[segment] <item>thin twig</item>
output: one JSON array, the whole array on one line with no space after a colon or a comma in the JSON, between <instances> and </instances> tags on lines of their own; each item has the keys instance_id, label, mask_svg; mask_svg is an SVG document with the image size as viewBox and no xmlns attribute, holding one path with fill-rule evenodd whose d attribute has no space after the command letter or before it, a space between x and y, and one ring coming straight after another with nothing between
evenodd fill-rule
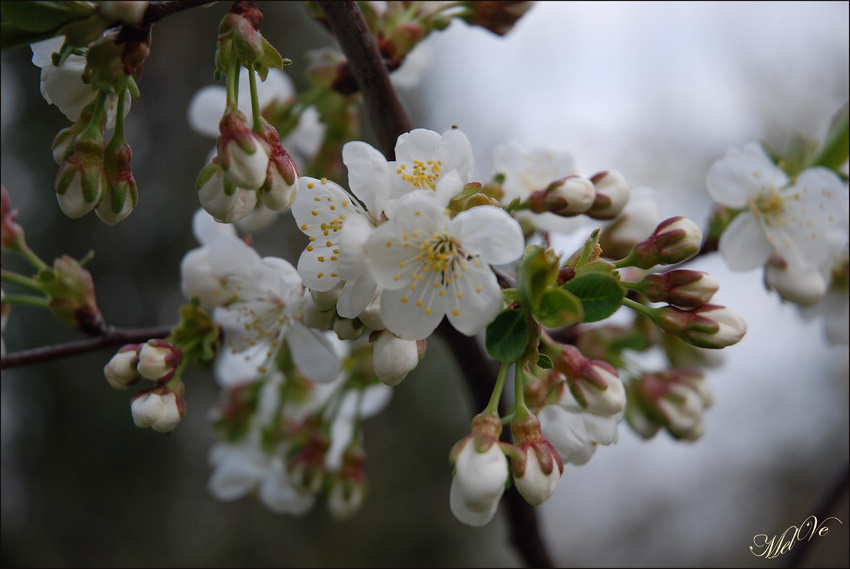
<instances>
[{"instance_id":1,"label":"thin twig","mask_svg":"<svg viewBox=\"0 0 850 569\"><path fill-rule=\"evenodd\" d=\"M367 114L377 136L380 149L389 160L394 159L394 148L399 135L412 129L409 118L404 110L390 81L386 66L361 11L354 1L317 1L319 5L347 58L353 75L360 87Z\"/></svg>"},{"instance_id":2,"label":"thin twig","mask_svg":"<svg viewBox=\"0 0 850 569\"><path fill-rule=\"evenodd\" d=\"M318 1L319 5L345 54L360 88L369 118L376 133L382 151L388 159L394 159L394 150L397 137L411 129L410 122L390 82L388 72L367 24L356 3L349 1ZM444 321L436 331L446 342L460 367L473 399L473 413L477 413L486 407L494 384L497 370L494 361L488 357L475 337L466 337ZM539 531L535 510L514 489L505 495L512 541L528 567L553 567L552 562Z\"/></svg>"},{"instance_id":3,"label":"thin twig","mask_svg":"<svg viewBox=\"0 0 850 569\"><path fill-rule=\"evenodd\" d=\"M157 326L159 327L125 329L112 327L107 327L102 335L92 338L25 350L4 356L0 361L0 368L5 369L77 355L105 348L134 343L141 343L153 338L163 338L169 335L171 331L171 326Z\"/></svg>"}]
</instances>

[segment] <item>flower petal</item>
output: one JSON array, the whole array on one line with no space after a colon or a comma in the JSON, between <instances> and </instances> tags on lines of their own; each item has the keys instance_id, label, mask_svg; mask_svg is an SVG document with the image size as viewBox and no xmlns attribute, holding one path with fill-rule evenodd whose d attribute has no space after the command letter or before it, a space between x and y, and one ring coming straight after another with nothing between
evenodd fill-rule
<instances>
[{"instance_id":1,"label":"flower petal","mask_svg":"<svg viewBox=\"0 0 850 569\"><path fill-rule=\"evenodd\" d=\"M504 264L518 259L523 253L525 246L523 235L519 223L503 210L497 207L487 205L474 207L458 214L451 222L451 231L453 235L460 243L466 254L479 255L483 263L494 264Z\"/></svg>"},{"instance_id":2,"label":"flower petal","mask_svg":"<svg viewBox=\"0 0 850 569\"><path fill-rule=\"evenodd\" d=\"M787 177L769 158L759 144L749 142L742 151L733 148L729 149L725 157L711 165L706 182L711 197L720 203L735 208L745 207L748 199L753 198L769 188L779 188L787 185Z\"/></svg>"},{"instance_id":3,"label":"flower petal","mask_svg":"<svg viewBox=\"0 0 850 569\"><path fill-rule=\"evenodd\" d=\"M745 211L737 216L729 225L719 239L718 249L731 269L735 271L746 271L761 267L768 259L771 252L771 246L766 237L762 226L751 212Z\"/></svg>"},{"instance_id":4,"label":"flower petal","mask_svg":"<svg viewBox=\"0 0 850 569\"><path fill-rule=\"evenodd\" d=\"M308 328L299 322L294 321L286 336L286 340L295 365L308 379L321 383L329 383L337 379L341 371L341 362L335 349L328 339L320 332Z\"/></svg>"}]
</instances>

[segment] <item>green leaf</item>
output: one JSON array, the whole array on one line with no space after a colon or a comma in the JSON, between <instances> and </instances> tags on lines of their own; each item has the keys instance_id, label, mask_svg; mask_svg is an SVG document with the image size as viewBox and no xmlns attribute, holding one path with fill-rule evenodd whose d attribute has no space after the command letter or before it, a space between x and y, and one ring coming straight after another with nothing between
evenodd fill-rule
<instances>
[{"instance_id":1,"label":"green leaf","mask_svg":"<svg viewBox=\"0 0 850 569\"><path fill-rule=\"evenodd\" d=\"M584 313L581 302L574 294L562 288L550 288L544 292L539 307L533 312L534 316L541 325L548 328L559 328L571 325L582 321Z\"/></svg>"},{"instance_id":2,"label":"green leaf","mask_svg":"<svg viewBox=\"0 0 850 569\"><path fill-rule=\"evenodd\" d=\"M564 289L571 292L580 300L584 313L584 322L594 322L602 320L613 314L619 307L625 294L625 289L619 279L617 273L608 273L592 271L576 277L563 285Z\"/></svg>"},{"instance_id":3,"label":"green leaf","mask_svg":"<svg viewBox=\"0 0 850 569\"><path fill-rule=\"evenodd\" d=\"M517 271L517 286L523 304L535 311L541 302L545 291L552 286L557 286L557 277L560 266L560 261L556 253L552 250L547 250L537 245L531 245L526 249Z\"/></svg>"},{"instance_id":4,"label":"green leaf","mask_svg":"<svg viewBox=\"0 0 850 569\"><path fill-rule=\"evenodd\" d=\"M540 354L536 365L541 368L546 369L553 369L554 365L550 357L545 354Z\"/></svg>"},{"instance_id":5,"label":"green leaf","mask_svg":"<svg viewBox=\"0 0 850 569\"><path fill-rule=\"evenodd\" d=\"M487 328L485 334L485 348L490 356L504 362L513 362L519 359L524 352L529 336L529 332L525 310L508 310L501 312Z\"/></svg>"}]
</instances>

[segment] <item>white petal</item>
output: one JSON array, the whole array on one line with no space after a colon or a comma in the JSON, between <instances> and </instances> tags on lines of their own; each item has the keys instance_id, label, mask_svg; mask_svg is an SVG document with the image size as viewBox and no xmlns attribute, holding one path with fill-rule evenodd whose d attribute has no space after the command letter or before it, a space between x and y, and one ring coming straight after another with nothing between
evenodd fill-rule
<instances>
[{"instance_id":1,"label":"white petal","mask_svg":"<svg viewBox=\"0 0 850 569\"><path fill-rule=\"evenodd\" d=\"M236 445L227 445L223 443L218 443L226 450L217 452L218 456L213 457L218 461L208 483L208 490L218 499L224 501L231 501L242 497L251 491L265 475L267 467L267 460L260 451L252 451L243 449Z\"/></svg>"},{"instance_id":2,"label":"white petal","mask_svg":"<svg viewBox=\"0 0 850 569\"><path fill-rule=\"evenodd\" d=\"M498 508L499 500L494 500L489 503L488 507L480 511L474 511L469 508L465 502L459 484L453 479L450 491L450 508L454 516L461 522L474 527L479 527L484 525L490 521L494 516Z\"/></svg>"},{"instance_id":3,"label":"white petal","mask_svg":"<svg viewBox=\"0 0 850 569\"><path fill-rule=\"evenodd\" d=\"M329 383L337 379L341 370L341 364L338 356L333 346L322 333L308 328L299 322L293 322L291 327L286 336L286 340L296 367L308 378L319 383Z\"/></svg>"},{"instance_id":4,"label":"white petal","mask_svg":"<svg viewBox=\"0 0 850 569\"><path fill-rule=\"evenodd\" d=\"M462 183L466 183L470 180L474 166L472 146L466 135L460 129L449 129L442 134L440 144L436 151L435 156L437 160L441 161L446 171L451 170L456 170L460 176Z\"/></svg>"},{"instance_id":5,"label":"white petal","mask_svg":"<svg viewBox=\"0 0 850 569\"><path fill-rule=\"evenodd\" d=\"M503 307L503 296L495 276L486 265L479 264L474 260L469 262L466 269L450 283L449 289L445 303L452 303L455 309L444 305L443 309L453 326L459 331L468 336L478 333L494 320Z\"/></svg>"},{"instance_id":6,"label":"white petal","mask_svg":"<svg viewBox=\"0 0 850 569\"><path fill-rule=\"evenodd\" d=\"M765 235L761 225L751 212L745 211L737 216L729 225L720 237L718 249L731 269L735 271L746 271L760 267L766 262L770 255L771 247Z\"/></svg>"},{"instance_id":7,"label":"white petal","mask_svg":"<svg viewBox=\"0 0 850 569\"><path fill-rule=\"evenodd\" d=\"M236 236L236 232L232 225L218 222L209 214L202 209L198 209L193 216L193 233L198 241L202 244L208 244L212 242L214 238L222 234Z\"/></svg>"},{"instance_id":8,"label":"white petal","mask_svg":"<svg viewBox=\"0 0 850 569\"><path fill-rule=\"evenodd\" d=\"M557 450L561 458L565 461L589 442L586 431L584 421L579 413L572 413L557 405L545 405L538 414L544 438Z\"/></svg>"},{"instance_id":9,"label":"white petal","mask_svg":"<svg viewBox=\"0 0 850 569\"><path fill-rule=\"evenodd\" d=\"M349 185L352 191L364 204L373 217L379 219L389 194L391 182L390 170L386 158L376 149L363 141L353 141L345 144L342 151L343 161L348 170Z\"/></svg>"},{"instance_id":10,"label":"white petal","mask_svg":"<svg viewBox=\"0 0 850 569\"><path fill-rule=\"evenodd\" d=\"M522 255L525 247L524 239L519 223L503 210L493 206L477 206L458 214L451 222L451 233L460 243L465 253L475 255L480 255L482 262L496 265L503 264L516 260Z\"/></svg>"},{"instance_id":11,"label":"white petal","mask_svg":"<svg viewBox=\"0 0 850 569\"><path fill-rule=\"evenodd\" d=\"M724 158L714 163L709 170L706 182L710 196L720 203L736 209L746 205L748 199L753 198L771 188L778 188L784 186L787 182L787 178L782 172L767 156L759 145L752 143L745 146L743 152L733 148L729 150Z\"/></svg>"},{"instance_id":12,"label":"white petal","mask_svg":"<svg viewBox=\"0 0 850 569\"><path fill-rule=\"evenodd\" d=\"M417 340L427 338L436 328L444 316L443 312L434 310L429 314L424 312L423 308L415 307L416 298L409 298L410 292L407 288L398 290L384 290L381 297L380 312L381 317L388 329L401 338L408 340Z\"/></svg>"},{"instance_id":13,"label":"white petal","mask_svg":"<svg viewBox=\"0 0 850 569\"><path fill-rule=\"evenodd\" d=\"M372 300L377 289L377 285L370 273L366 271L354 280L346 282L345 286L337 301L336 309L339 315L345 318L356 318L363 312Z\"/></svg>"},{"instance_id":14,"label":"white petal","mask_svg":"<svg viewBox=\"0 0 850 569\"><path fill-rule=\"evenodd\" d=\"M226 88L219 85L209 85L196 92L190 103L188 111L188 120L192 129L201 134L217 139L220 133L219 125L224 113L226 105Z\"/></svg>"},{"instance_id":15,"label":"white petal","mask_svg":"<svg viewBox=\"0 0 850 569\"><path fill-rule=\"evenodd\" d=\"M304 515L314 506L315 498L312 494L300 494L290 482L281 458L276 456L272 460L271 465L259 489L258 495L261 501L271 510L277 513L284 513L292 515Z\"/></svg>"}]
</instances>

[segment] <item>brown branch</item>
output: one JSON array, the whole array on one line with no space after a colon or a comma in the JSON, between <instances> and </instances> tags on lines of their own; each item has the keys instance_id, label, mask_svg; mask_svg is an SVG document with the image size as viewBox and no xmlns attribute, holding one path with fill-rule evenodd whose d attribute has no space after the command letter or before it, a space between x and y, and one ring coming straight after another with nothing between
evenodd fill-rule
<instances>
[{"instance_id":1,"label":"brown branch","mask_svg":"<svg viewBox=\"0 0 850 569\"><path fill-rule=\"evenodd\" d=\"M367 114L377 136L380 149L389 160L394 159L394 148L399 135L411 130L410 122L391 84L385 64L370 30L356 2L348 1L326 1L317 2L348 60L352 72L360 87Z\"/></svg>"},{"instance_id":2,"label":"brown branch","mask_svg":"<svg viewBox=\"0 0 850 569\"><path fill-rule=\"evenodd\" d=\"M109 327L105 328L104 333L96 337L82 340L25 350L4 356L0 362L0 368L5 369L77 355L105 348L134 343L141 343L153 338L163 338L169 335L171 331L171 326L158 326L160 327L124 329Z\"/></svg>"},{"instance_id":3,"label":"brown branch","mask_svg":"<svg viewBox=\"0 0 850 569\"><path fill-rule=\"evenodd\" d=\"M397 137L411 129L410 122L390 82L388 72L373 37L357 4L351 1L318 1L319 5L348 60L361 91L369 118L378 137L380 148L387 159L394 159L394 150ZM497 366L487 355L475 337L468 337L460 333L444 320L436 331L445 341L459 365L472 395L474 415L484 409L488 403L495 381ZM552 561L540 534L535 509L512 488L505 496L512 541L528 567L553 567Z\"/></svg>"}]
</instances>

